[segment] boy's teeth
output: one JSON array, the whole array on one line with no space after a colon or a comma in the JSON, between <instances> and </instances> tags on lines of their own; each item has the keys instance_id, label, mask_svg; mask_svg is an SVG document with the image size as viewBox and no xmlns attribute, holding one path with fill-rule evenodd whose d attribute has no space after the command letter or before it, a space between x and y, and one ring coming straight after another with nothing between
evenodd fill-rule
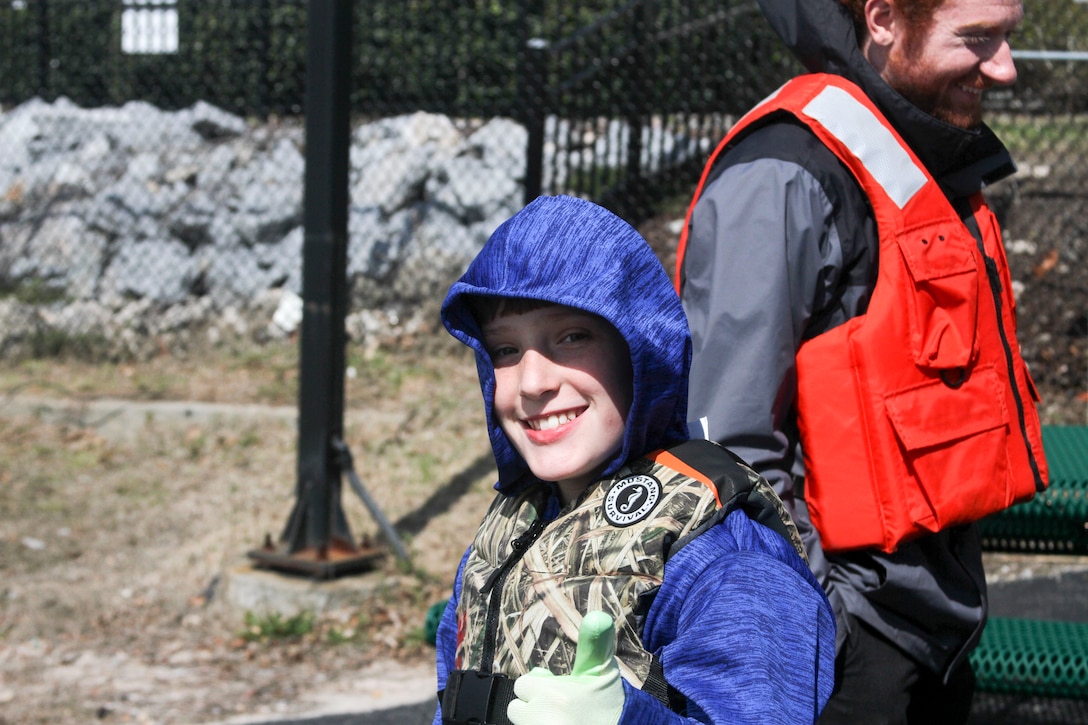
<instances>
[{"instance_id":1,"label":"boy's teeth","mask_svg":"<svg viewBox=\"0 0 1088 725\"><path fill-rule=\"evenodd\" d=\"M563 413L559 414L553 414L544 419L533 421L530 426L537 430L550 430L558 427L558 426L571 420L574 416L568 413Z\"/></svg>"}]
</instances>

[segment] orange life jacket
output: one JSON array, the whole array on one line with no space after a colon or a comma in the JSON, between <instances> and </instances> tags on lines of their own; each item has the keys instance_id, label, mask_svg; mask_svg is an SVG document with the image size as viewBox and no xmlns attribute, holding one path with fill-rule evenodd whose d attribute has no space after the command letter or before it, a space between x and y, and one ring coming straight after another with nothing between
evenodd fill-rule
<instances>
[{"instance_id":1,"label":"orange life jacket","mask_svg":"<svg viewBox=\"0 0 1088 725\"><path fill-rule=\"evenodd\" d=\"M826 552L873 546L890 552L911 538L975 520L1032 497L1048 485L1036 403L1038 399L1015 336L1015 306L999 226L979 192L970 199L983 242L974 238L930 174L871 101L856 85L836 75L812 74L793 79L741 119L712 154L688 212L688 221L717 156L740 134L773 113L786 111L803 123L850 169L870 201L879 230L879 273L866 313L802 343L797 355L797 412L806 473L804 496ZM688 230L684 225L676 269L682 265Z\"/></svg>"}]
</instances>

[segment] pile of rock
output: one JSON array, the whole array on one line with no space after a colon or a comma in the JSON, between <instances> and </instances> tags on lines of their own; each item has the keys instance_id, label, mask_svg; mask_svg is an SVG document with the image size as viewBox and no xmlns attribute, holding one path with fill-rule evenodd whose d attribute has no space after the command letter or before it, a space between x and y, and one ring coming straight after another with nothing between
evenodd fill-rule
<instances>
[{"instance_id":1,"label":"pile of rock","mask_svg":"<svg viewBox=\"0 0 1088 725\"><path fill-rule=\"evenodd\" d=\"M252 338L289 336L299 324L303 258L304 130L299 121L255 124L202 102L173 113L136 101L117 108L83 109L62 98L50 103L35 99L0 114L0 357L34 352L45 341L89 341L99 354L128 357L242 336ZM433 310L447 288L498 225L523 205L526 129L507 118L467 121L422 112L357 124L351 136L348 277L351 295L347 332L353 339L400 334ZM572 122L548 118L544 187L562 190L566 174L595 165L624 167L629 127L622 121ZM643 130L642 167L653 170L705 152L705 146L656 122Z\"/></svg>"},{"instance_id":2,"label":"pile of rock","mask_svg":"<svg viewBox=\"0 0 1088 725\"><path fill-rule=\"evenodd\" d=\"M35 99L0 115L0 289L9 293L0 299L0 354L19 354L44 333L97 340L112 354L133 355L188 342L191 335L286 335L298 324L302 274L304 134L299 123L254 124L201 102L180 112L164 112L138 101L119 108L82 109L63 99L50 104ZM354 336L405 323L422 303L439 296L496 226L522 204L525 129L504 118L470 126L439 115L419 113L358 125L351 138L349 268L355 317L347 325Z\"/></svg>"}]
</instances>

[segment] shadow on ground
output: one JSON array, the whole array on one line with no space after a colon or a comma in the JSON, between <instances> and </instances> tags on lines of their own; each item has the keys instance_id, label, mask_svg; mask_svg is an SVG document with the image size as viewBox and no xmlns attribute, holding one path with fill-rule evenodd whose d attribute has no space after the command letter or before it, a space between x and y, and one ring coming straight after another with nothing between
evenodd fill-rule
<instances>
[{"instance_id":1,"label":"shadow on ground","mask_svg":"<svg viewBox=\"0 0 1088 725\"><path fill-rule=\"evenodd\" d=\"M402 534L415 535L419 534L433 518L449 509L478 480L489 473L494 474L495 466L493 454L489 451L476 459L467 467L434 492L415 510L399 518L393 525L394 529Z\"/></svg>"}]
</instances>

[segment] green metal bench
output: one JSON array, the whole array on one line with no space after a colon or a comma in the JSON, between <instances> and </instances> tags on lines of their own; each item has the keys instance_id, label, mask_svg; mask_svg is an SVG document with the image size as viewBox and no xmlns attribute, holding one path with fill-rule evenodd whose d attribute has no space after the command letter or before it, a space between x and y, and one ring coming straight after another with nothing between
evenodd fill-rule
<instances>
[{"instance_id":1,"label":"green metal bench","mask_svg":"<svg viewBox=\"0 0 1088 725\"><path fill-rule=\"evenodd\" d=\"M1088 555L1088 448L1088 426L1044 426L1042 432L1050 475L1049 489L1030 500L980 521L980 528L984 550L998 552L1041 553Z\"/></svg>"},{"instance_id":2,"label":"green metal bench","mask_svg":"<svg viewBox=\"0 0 1088 725\"><path fill-rule=\"evenodd\" d=\"M1055 621L1001 617L991 617L971 658L980 692L1088 700L1088 622ZM1050 473L1048 490L1029 501L980 521L984 549L993 552L1076 555L1088 555L1088 426L1043 426L1043 441Z\"/></svg>"},{"instance_id":3,"label":"green metal bench","mask_svg":"<svg viewBox=\"0 0 1088 725\"><path fill-rule=\"evenodd\" d=\"M1065 622L991 617L988 621L979 645L972 653L971 659L979 691L1079 699L1088 699L1088 623Z\"/></svg>"}]
</instances>

